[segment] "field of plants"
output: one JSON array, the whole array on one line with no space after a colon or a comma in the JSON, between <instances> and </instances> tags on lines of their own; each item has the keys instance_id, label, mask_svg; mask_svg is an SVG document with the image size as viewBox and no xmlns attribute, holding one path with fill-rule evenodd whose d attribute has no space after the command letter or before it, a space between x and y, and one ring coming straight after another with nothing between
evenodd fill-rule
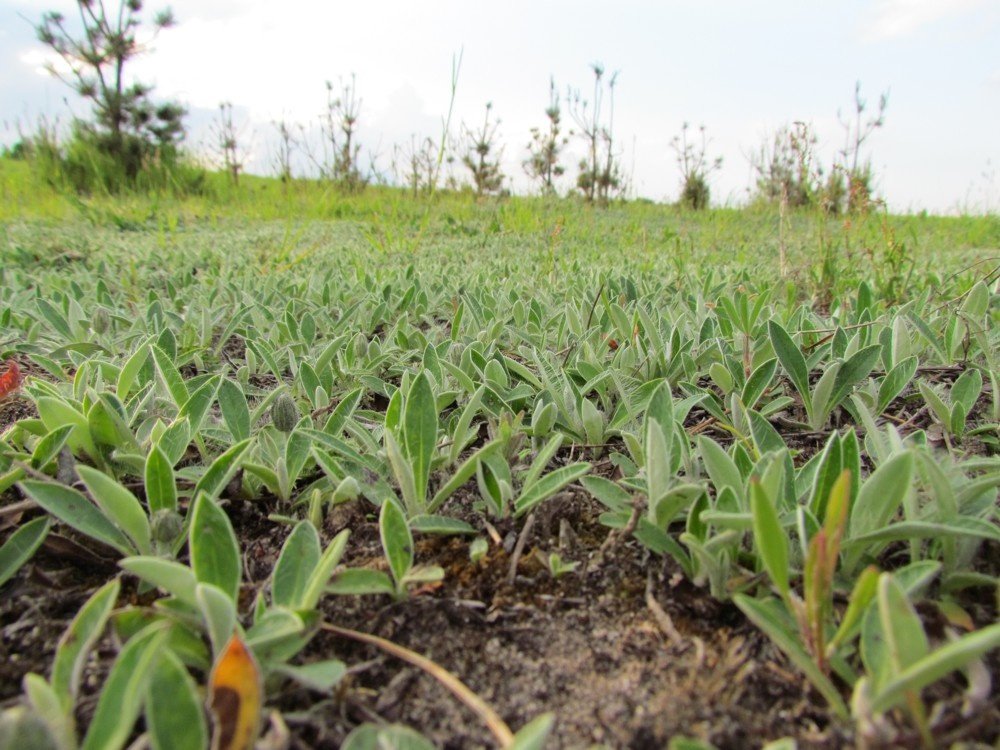
<instances>
[{"instance_id":1,"label":"field of plants","mask_svg":"<svg viewBox=\"0 0 1000 750\"><path fill-rule=\"evenodd\" d=\"M692 212L641 202L598 208L574 201L521 198L475 203L469 195L440 193L427 199L376 187L359 196L247 178L238 193L219 199L71 199L4 186L0 251L0 747L74 749L219 748L686 748L993 747L1000 738L1000 523L1000 218L865 215L849 219L748 209Z\"/></svg>"}]
</instances>

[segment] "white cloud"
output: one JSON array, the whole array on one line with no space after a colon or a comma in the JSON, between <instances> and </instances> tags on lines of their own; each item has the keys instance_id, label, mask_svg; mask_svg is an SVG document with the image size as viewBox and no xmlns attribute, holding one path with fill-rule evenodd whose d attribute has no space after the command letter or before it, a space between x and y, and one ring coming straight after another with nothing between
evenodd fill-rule
<instances>
[{"instance_id":1,"label":"white cloud","mask_svg":"<svg viewBox=\"0 0 1000 750\"><path fill-rule=\"evenodd\" d=\"M984 4L984 0L877 0L873 12L865 22L862 34L865 39L871 41L909 36L920 29L941 20L966 13Z\"/></svg>"}]
</instances>

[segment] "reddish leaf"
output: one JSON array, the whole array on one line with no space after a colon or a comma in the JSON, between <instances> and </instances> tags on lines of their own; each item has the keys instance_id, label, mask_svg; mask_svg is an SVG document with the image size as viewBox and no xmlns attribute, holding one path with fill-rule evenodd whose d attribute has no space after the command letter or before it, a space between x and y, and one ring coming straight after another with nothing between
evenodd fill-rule
<instances>
[{"instance_id":1,"label":"reddish leaf","mask_svg":"<svg viewBox=\"0 0 1000 750\"><path fill-rule=\"evenodd\" d=\"M3 398L17 390L23 381L23 376L16 361L12 359L7 359L7 371L0 376L0 398Z\"/></svg>"}]
</instances>

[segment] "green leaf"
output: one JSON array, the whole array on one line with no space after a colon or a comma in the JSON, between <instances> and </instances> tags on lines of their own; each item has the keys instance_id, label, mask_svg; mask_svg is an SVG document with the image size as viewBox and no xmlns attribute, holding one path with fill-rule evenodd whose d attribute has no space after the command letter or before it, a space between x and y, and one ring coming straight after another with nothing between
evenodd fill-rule
<instances>
[{"instance_id":1,"label":"green leaf","mask_svg":"<svg viewBox=\"0 0 1000 750\"><path fill-rule=\"evenodd\" d=\"M671 467L672 432L668 432L655 418L649 417L646 422L645 447L644 445L645 460L646 488L650 511L652 512L661 499L668 492L673 474Z\"/></svg>"},{"instance_id":2,"label":"green leaf","mask_svg":"<svg viewBox=\"0 0 1000 750\"><path fill-rule=\"evenodd\" d=\"M425 515L413 516L409 521L411 531L428 534L443 535L476 534L476 529L466 522L462 520L439 515Z\"/></svg>"},{"instance_id":3,"label":"green leaf","mask_svg":"<svg viewBox=\"0 0 1000 750\"><path fill-rule=\"evenodd\" d=\"M733 378L728 369L721 362L713 362L709 369L709 375L714 383L727 395L733 391L734 385Z\"/></svg>"},{"instance_id":4,"label":"green leaf","mask_svg":"<svg viewBox=\"0 0 1000 750\"><path fill-rule=\"evenodd\" d=\"M218 657L238 626L236 604L227 592L210 583L198 583L195 589L195 599L197 606L201 613L212 645L213 654Z\"/></svg>"},{"instance_id":5,"label":"green leaf","mask_svg":"<svg viewBox=\"0 0 1000 750\"><path fill-rule=\"evenodd\" d=\"M295 430L288 435L285 450L285 465L289 482L293 484L297 480L310 456L312 441L310 437L299 430Z\"/></svg>"},{"instance_id":6,"label":"green leaf","mask_svg":"<svg viewBox=\"0 0 1000 750\"><path fill-rule=\"evenodd\" d=\"M342 396L340 401L336 408L331 413L329 418L323 428L323 432L336 437L342 432L348 421L360 402L363 392L362 388L358 388Z\"/></svg>"},{"instance_id":7,"label":"green leaf","mask_svg":"<svg viewBox=\"0 0 1000 750\"><path fill-rule=\"evenodd\" d=\"M340 750L386 750L390 748L394 750L434 750L434 745L410 728L398 724L386 725L363 724L352 731L345 739Z\"/></svg>"},{"instance_id":8,"label":"green leaf","mask_svg":"<svg viewBox=\"0 0 1000 750\"><path fill-rule=\"evenodd\" d=\"M178 418L187 417L190 423L192 434L197 434L212 403L215 399L219 386L219 377L214 377L196 389L181 407L178 413Z\"/></svg>"},{"instance_id":9,"label":"green leaf","mask_svg":"<svg viewBox=\"0 0 1000 750\"><path fill-rule=\"evenodd\" d=\"M515 516L519 517L524 515L571 483L581 478L592 470L591 464L587 462L580 462L561 467L551 472L533 484L527 492L521 494L515 502Z\"/></svg>"},{"instance_id":10,"label":"green leaf","mask_svg":"<svg viewBox=\"0 0 1000 750\"><path fill-rule=\"evenodd\" d=\"M814 387L810 400L804 402L808 413L810 426L816 431L821 431L830 413L836 404L833 398L835 386L839 378L839 374L843 366L840 362L831 363Z\"/></svg>"},{"instance_id":11,"label":"green leaf","mask_svg":"<svg viewBox=\"0 0 1000 750\"><path fill-rule=\"evenodd\" d=\"M919 616L913 607L906 593L888 572L880 575L877 595L879 616L886 645L891 674L895 676L925 657L929 651L929 644Z\"/></svg>"},{"instance_id":12,"label":"green leaf","mask_svg":"<svg viewBox=\"0 0 1000 750\"><path fill-rule=\"evenodd\" d=\"M960 312L968 316L975 321L983 317L989 309L991 297L989 287L985 281L979 280L968 292L960 308Z\"/></svg>"},{"instance_id":13,"label":"green leaf","mask_svg":"<svg viewBox=\"0 0 1000 750\"><path fill-rule=\"evenodd\" d=\"M119 563L120 567L147 582L161 589L192 607L196 607L195 592L199 580L191 568L178 562L157 557L149 556L123 558Z\"/></svg>"},{"instance_id":14,"label":"green leaf","mask_svg":"<svg viewBox=\"0 0 1000 750\"><path fill-rule=\"evenodd\" d=\"M129 490L101 471L85 465L78 465L76 469L98 507L129 537L140 554L150 554L152 550L151 533L148 517L139 501Z\"/></svg>"},{"instance_id":15,"label":"green leaf","mask_svg":"<svg viewBox=\"0 0 1000 750\"><path fill-rule=\"evenodd\" d=\"M843 468L843 463L841 439L835 432L829 438L820 459L815 473L809 507L815 517L822 518L826 512L826 506L831 490L836 482Z\"/></svg>"},{"instance_id":16,"label":"green leaf","mask_svg":"<svg viewBox=\"0 0 1000 750\"><path fill-rule=\"evenodd\" d=\"M391 578L385 573L381 571L361 568L351 568L338 572L327 588L330 593L341 595L395 594L395 587Z\"/></svg>"},{"instance_id":17,"label":"green leaf","mask_svg":"<svg viewBox=\"0 0 1000 750\"><path fill-rule=\"evenodd\" d=\"M754 369L743 388L741 399L746 409L752 409L773 380L778 364L777 359L773 358L764 362Z\"/></svg>"},{"instance_id":18,"label":"green leaf","mask_svg":"<svg viewBox=\"0 0 1000 750\"><path fill-rule=\"evenodd\" d=\"M328 692L339 683L346 674L348 668L341 660L330 659L302 665L277 664L272 671L287 677L315 691L322 692Z\"/></svg>"},{"instance_id":19,"label":"green leaf","mask_svg":"<svg viewBox=\"0 0 1000 750\"><path fill-rule=\"evenodd\" d=\"M112 750L122 747L131 734L146 695L146 690L158 662L163 652L163 646L169 633L165 628L152 626L130 640L125 645L115 661L105 682L81 750Z\"/></svg>"},{"instance_id":20,"label":"green leaf","mask_svg":"<svg viewBox=\"0 0 1000 750\"><path fill-rule=\"evenodd\" d=\"M66 401L53 397L43 396L35 399L35 404L41 420L47 430L52 431L67 425L74 426L67 438L67 443L75 454L83 453L94 459L99 458L100 454L90 436L89 424L85 415Z\"/></svg>"},{"instance_id":21,"label":"green leaf","mask_svg":"<svg viewBox=\"0 0 1000 750\"><path fill-rule=\"evenodd\" d=\"M223 419L233 438L237 442L249 438L251 433L251 425L249 408L245 393L239 385L228 378L224 378L221 382L218 392L218 400Z\"/></svg>"},{"instance_id":22,"label":"green leaf","mask_svg":"<svg viewBox=\"0 0 1000 750\"><path fill-rule=\"evenodd\" d=\"M778 359L804 402L810 402L809 374L806 362L799 348L781 325L773 320L769 320L768 325L769 337Z\"/></svg>"},{"instance_id":23,"label":"green leaf","mask_svg":"<svg viewBox=\"0 0 1000 750\"><path fill-rule=\"evenodd\" d=\"M31 467L37 470L41 470L60 453L74 427L74 424L66 424L47 433L36 445L31 458Z\"/></svg>"},{"instance_id":24,"label":"green leaf","mask_svg":"<svg viewBox=\"0 0 1000 750\"><path fill-rule=\"evenodd\" d=\"M386 429L383 435L385 449L388 460L400 490L403 502L408 512L413 515L426 511L423 498L418 498L412 464L403 454L402 449L390 430Z\"/></svg>"},{"instance_id":25,"label":"green leaf","mask_svg":"<svg viewBox=\"0 0 1000 750\"><path fill-rule=\"evenodd\" d=\"M23 525L11 534L0 549L0 588L4 585L33 555L46 538L49 528L49 519L45 517L39 517Z\"/></svg>"},{"instance_id":26,"label":"green leaf","mask_svg":"<svg viewBox=\"0 0 1000 750\"><path fill-rule=\"evenodd\" d=\"M918 361L917 357L911 356L897 363L886 375L879 386L878 397L876 409L880 413L884 412L889 405L903 390L912 379L916 372Z\"/></svg>"},{"instance_id":27,"label":"green leaf","mask_svg":"<svg viewBox=\"0 0 1000 750\"><path fill-rule=\"evenodd\" d=\"M632 495L611 480L597 476L586 476L581 479L581 483L585 490L612 512L630 512L632 507Z\"/></svg>"},{"instance_id":28,"label":"green leaf","mask_svg":"<svg viewBox=\"0 0 1000 750\"><path fill-rule=\"evenodd\" d=\"M781 450L786 447L784 440L775 428L758 411L750 411L749 415L751 426L751 434L759 453L763 454L772 451Z\"/></svg>"},{"instance_id":29,"label":"green leaf","mask_svg":"<svg viewBox=\"0 0 1000 750\"><path fill-rule=\"evenodd\" d=\"M775 599L756 600L743 594L735 594L733 599L738 608L780 648L823 696L835 714L846 721L849 715L847 707L836 686L819 668L800 643L796 635L782 614L781 604Z\"/></svg>"},{"instance_id":30,"label":"green leaf","mask_svg":"<svg viewBox=\"0 0 1000 750\"><path fill-rule=\"evenodd\" d=\"M918 380L918 388L925 401L936 419L941 423L950 428L950 409L934 388L922 380Z\"/></svg>"},{"instance_id":31,"label":"green leaf","mask_svg":"<svg viewBox=\"0 0 1000 750\"><path fill-rule=\"evenodd\" d=\"M878 360L881 353L881 345L875 344L858 351L843 364L838 371L834 384L832 396L830 400L830 409L843 401L854 386L868 377Z\"/></svg>"},{"instance_id":32,"label":"green leaf","mask_svg":"<svg viewBox=\"0 0 1000 750\"><path fill-rule=\"evenodd\" d=\"M273 604L298 609L303 607L303 601L310 578L320 560L321 552L319 535L312 523L307 520L302 520L295 526L285 542L273 571L271 587Z\"/></svg>"},{"instance_id":33,"label":"green leaf","mask_svg":"<svg viewBox=\"0 0 1000 750\"><path fill-rule=\"evenodd\" d=\"M706 470L718 494L726 487L731 487L742 504L744 500L744 487L743 478L736 464L721 446L710 438L700 435L696 441Z\"/></svg>"},{"instance_id":34,"label":"green leaf","mask_svg":"<svg viewBox=\"0 0 1000 750\"><path fill-rule=\"evenodd\" d=\"M161 510L177 511L177 493L175 477L172 465L166 455L158 445L153 445L147 458L145 468L145 486L147 503L151 515Z\"/></svg>"},{"instance_id":35,"label":"green leaf","mask_svg":"<svg viewBox=\"0 0 1000 750\"><path fill-rule=\"evenodd\" d=\"M169 355L155 344L150 346L157 371L178 409L188 401L190 394L179 371Z\"/></svg>"},{"instance_id":36,"label":"green leaf","mask_svg":"<svg viewBox=\"0 0 1000 750\"><path fill-rule=\"evenodd\" d=\"M300 614L284 607L272 606L266 610L246 633L247 643L259 660L265 663L284 660L290 658L304 646L308 636L305 620Z\"/></svg>"},{"instance_id":37,"label":"green leaf","mask_svg":"<svg viewBox=\"0 0 1000 750\"><path fill-rule=\"evenodd\" d=\"M18 484L26 494L46 511L79 532L113 548L124 556L134 555L137 551L127 536L80 492L66 486L53 483L33 480L25 480Z\"/></svg>"},{"instance_id":38,"label":"green leaf","mask_svg":"<svg viewBox=\"0 0 1000 750\"><path fill-rule=\"evenodd\" d=\"M521 479L521 486L522 492L528 490L541 476L544 470L555 456L565 439L563 433L556 433L551 437L537 454L528 470Z\"/></svg>"},{"instance_id":39,"label":"green leaf","mask_svg":"<svg viewBox=\"0 0 1000 750\"><path fill-rule=\"evenodd\" d=\"M752 481L750 498L753 521L753 532L756 551L775 586L785 600L789 600L790 589L789 584L789 562L788 539L780 523L775 505L758 481Z\"/></svg>"},{"instance_id":40,"label":"green leaf","mask_svg":"<svg viewBox=\"0 0 1000 750\"><path fill-rule=\"evenodd\" d=\"M35 303L42 315L57 332L61 335L63 339L74 339L75 337L65 316L60 312L47 300L41 297L35 298Z\"/></svg>"},{"instance_id":41,"label":"green leaf","mask_svg":"<svg viewBox=\"0 0 1000 750\"><path fill-rule=\"evenodd\" d=\"M335 569L342 558L350 533L348 529L344 529L332 540L324 551L318 563L314 566L300 601L302 609L315 609L322 594Z\"/></svg>"},{"instance_id":42,"label":"green leaf","mask_svg":"<svg viewBox=\"0 0 1000 750\"><path fill-rule=\"evenodd\" d=\"M72 720L63 709L50 685L38 674L28 673L23 679L23 689L27 705L21 706L17 705L0 712L0 748L30 748L34 750L65 750L76 746L76 737Z\"/></svg>"},{"instance_id":43,"label":"green leaf","mask_svg":"<svg viewBox=\"0 0 1000 750\"><path fill-rule=\"evenodd\" d=\"M666 750L717 750L716 746L710 743L688 737L674 736L670 740Z\"/></svg>"},{"instance_id":44,"label":"green leaf","mask_svg":"<svg viewBox=\"0 0 1000 750\"><path fill-rule=\"evenodd\" d=\"M215 585L235 602L238 595L241 578L241 563L239 545L229 518L209 494L197 493L189 532L189 546L192 568L199 583L209 583Z\"/></svg>"},{"instance_id":45,"label":"green leaf","mask_svg":"<svg viewBox=\"0 0 1000 750\"><path fill-rule=\"evenodd\" d=\"M861 619L870 604L877 594L879 571L873 566L869 566L863 570L856 580L849 599L847 608L844 613L837 631L828 645L829 656L835 653L837 648L854 636L860 625Z\"/></svg>"},{"instance_id":46,"label":"green leaf","mask_svg":"<svg viewBox=\"0 0 1000 750\"><path fill-rule=\"evenodd\" d=\"M849 538L853 539L885 527L895 514L902 503L905 496L911 489L914 467L914 460L912 452L906 451L897 454L877 468L861 487L851 513L849 528Z\"/></svg>"},{"instance_id":47,"label":"green leaf","mask_svg":"<svg viewBox=\"0 0 1000 750\"><path fill-rule=\"evenodd\" d=\"M145 707L145 716L150 742L154 750L191 750L208 747L208 731L204 714L203 703L196 684L179 658L171 650L165 650L157 665L147 688Z\"/></svg>"},{"instance_id":48,"label":"green leaf","mask_svg":"<svg viewBox=\"0 0 1000 750\"><path fill-rule=\"evenodd\" d=\"M432 512L436 510L456 491L472 478L475 474L480 461L495 452L499 445L498 441L491 441L480 448L471 455L457 468L452 476L435 494L432 500L427 506L427 511Z\"/></svg>"},{"instance_id":49,"label":"green leaf","mask_svg":"<svg viewBox=\"0 0 1000 750\"><path fill-rule=\"evenodd\" d=\"M157 446L161 449L172 467L181 459L186 451L191 439L191 429L189 420L185 417L175 420L165 429L157 442Z\"/></svg>"},{"instance_id":50,"label":"green leaf","mask_svg":"<svg viewBox=\"0 0 1000 750\"><path fill-rule=\"evenodd\" d=\"M872 698L871 711L878 713L883 713L898 705L908 693L916 692L929 685L953 671L964 667L988 652L1000 647L1000 624L994 624L980 630L968 634L937 649L889 679Z\"/></svg>"},{"instance_id":51,"label":"green leaf","mask_svg":"<svg viewBox=\"0 0 1000 750\"><path fill-rule=\"evenodd\" d=\"M426 499L431 464L436 451L438 419L434 396L426 371L422 371L411 384L405 402L402 427L402 446L413 472L415 495L419 503L424 504Z\"/></svg>"},{"instance_id":52,"label":"green leaf","mask_svg":"<svg viewBox=\"0 0 1000 750\"><path fill-rule=\"evenodd\" d=\"M672 432L675 421L675 415L670 383L662 379L650 395L645 417L646 422L655 419L664 431L665 439Z\"/></svg>"},{"instance_id":53,"label":"green leaf","mask_svg":"<svg viewBox=\"0 0 1000 750\"><path fill-rule=\"evenodd\" d=\"M59 698L65 712L71 712L77 698L83 669L88 659L90 650L100 637L115 605L120 589L120 581L116 578L103 586L94 593L76 615L70 625L60 638L53 663L51 681L52 687Z\"/></svg>"},{"instance_id":54,"label":"green leaf","mask_svg":"<svg viewBox=\"0 0 1000 750\"><path fill-rule=\"evenodd\" d=\"M201 493L216 498L237 471L241 459L248 449L251 441L247 439L232 446L216 458L198 482L193 494L197 495Z\"/></svg>"},{"instance_id":55,"label":"green leaf","mask_svg":"<svg viewBox=\"0 0 1000 750\"><path fill-rule=\"evenodd\" d=\"M542 750L555 724L555 715L551 713L546 713L537 717L521 728L515 735L511 743L507 745L507 750Z\"/></svg>"},{"instance_id":56,"label":"green leaf","mask_svg":"<svg viewBox=\"0 0 1000 750\"><path fill-rule=\"evenodd\" d=\"M414 548L412 536L405 516L397 504L390 502L385 502L382 506L379 519L379 526L381 541L393 578L397 584L401 583L412 566L414 559Z\"/></svg>"},{"instance_id":57,"label":"green leaf","mask_svg":"<svg viewBox=\"0 0 1000 750\"><path fill-rule=\"evenodd\" d=\"M125 415L120 411L121 405L110 400L116 397L104 392L93 404L87 414L88 430L94 445L119 451L134 450L136 446L134 438L125 421Z\"/></svg>"},{"instance_id":58,"label":"green leaf","mask_svg":"<svg viewBox=\"0 0 1000 750\"><path fill-rule=\"evenodd\" d=\"M983 387L982 375L978 369L967 369L960 375L952 386L950 395L952 405L961 404L966 414L971 413Z\"/></svg>"},{"instance_id":59,"label":"green leaf","mask_svg":"<svg viewBox=\"0 0 1000 750\"><path fill-rule=\"evenodd\" d=\"M954 537L961 538L1000 540L1000 528L986 520L971 518L958 518L948 524L917 521L898 521L885 527L851 539L844 547L896 541L911 541L917 539L942 539Z\"/></svg>"},{"instance_id":60,"label":"green leaf","mask_svg":"<svg viewBox=\"0 0 1000 750\"><path fill-rule=\"evenodd\" d=\"M119 399L126 400L131 392L136 379L149 357L149 349L148 340L142 343L123 365L116 384L116 393Z\"/></svg>"}]
</instances>

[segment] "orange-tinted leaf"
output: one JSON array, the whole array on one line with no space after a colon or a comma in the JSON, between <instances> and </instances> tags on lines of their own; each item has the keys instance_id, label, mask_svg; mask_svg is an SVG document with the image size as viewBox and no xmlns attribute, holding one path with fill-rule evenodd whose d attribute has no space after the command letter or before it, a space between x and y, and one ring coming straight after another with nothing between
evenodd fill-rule
<instances>
[{"instance_id":1,"label":"orange-tinted leaf","mask_svg":"<svg viewBox=\"0 0 1000 750\"><path fill-rule=\"evenodd\" d=\"M210 706L215 719L213 750L251 750L259 733L263 696L261 672L253 656L236 631L214 664L210 680Z\"/></svg>"}]
</instances>

